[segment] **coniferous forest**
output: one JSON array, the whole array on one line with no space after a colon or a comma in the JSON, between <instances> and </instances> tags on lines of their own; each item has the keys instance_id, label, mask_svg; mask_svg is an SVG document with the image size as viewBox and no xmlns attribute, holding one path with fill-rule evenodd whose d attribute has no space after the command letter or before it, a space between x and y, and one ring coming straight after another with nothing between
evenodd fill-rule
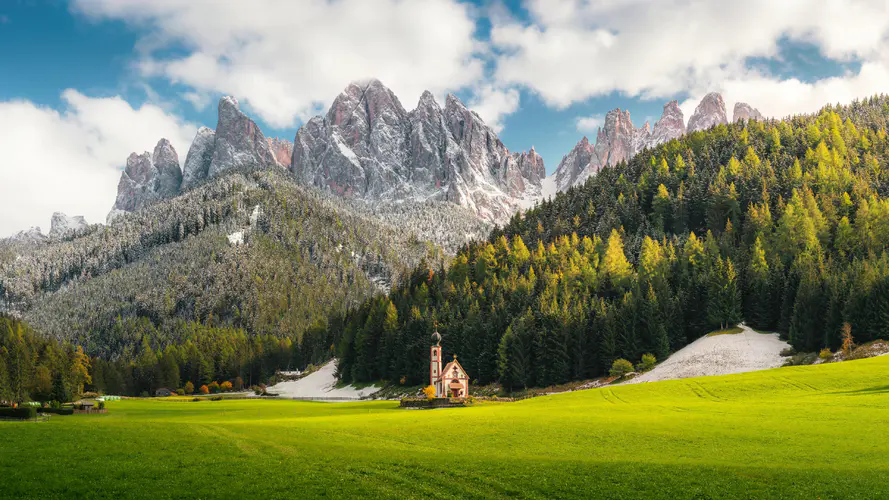
<instances>
[{"instance_id":1,"label":"coniferous forest","mask_svg":"<svg viewBox=\"0 0 889 500\"><path fill-rule=\"evenodd\" d=\"M417 239L399 235L396 246L387 248L385 232L392 227L344 205L317 199L279 180L241 191L236 177L179 199L150 210L122 224L33 252L23 260L7 255L4 295L28 306L24 315L31 325L6 317L0 325L0 387L9 387L0 399L48 399L84 388L128 395L226 380L248 386L263 383L279 369L299 369L337 357L339 377L345 382L391 381L417 385L426 382L430 333L439 330L446 357L455 353L476 384L501 383L508 391L605 375L616 358L638 363L646 352L660 360L706 333L743 321L757 329L780 332L799 352L840 347L843 323L849 323L859 344L883 336L889 328L889 138L889 98L881 96L783 120L741 122L694 133L643 152L520 214L482 240L463 246L452 259L421 260L428 249ZM365 277L366 271L393 279L391 291L385 295ZM226 234L243 227L252 247L225 244ZM164 212L147 240L133 224L157 215ZM223 216L209 219L199 203L210 199ZM191 246L207 258L187 264Z\"/></svg>"},{"instance_id":2,"label":"coniferous forest","mask_svg":"<svg viewBox=\"0 0 889 500\"><path fill-rule=\"evenodd\" d=\"M644 353L653 353L659 360L708 332L744 321L753 328L778 331L800 352L840 346L842 324L847 321L857 342L872 340L889 330L889 199L888 97L878 96L844 106L826 106L819 114L776 121L737 123L693 133L637 155L629 162L605 168L582 184L516 216L486 240L462 248L449 268L421 266L387 297L376 297L331 324L332 336L342 326L339 373L344 381L400 380L423 383L427 374L426 353L432 328L439 330L446 355L454 353L477 383L501 382L507 388L542 386L603 375L618 357L637 363Z\"/></svg>"}]
</instances>

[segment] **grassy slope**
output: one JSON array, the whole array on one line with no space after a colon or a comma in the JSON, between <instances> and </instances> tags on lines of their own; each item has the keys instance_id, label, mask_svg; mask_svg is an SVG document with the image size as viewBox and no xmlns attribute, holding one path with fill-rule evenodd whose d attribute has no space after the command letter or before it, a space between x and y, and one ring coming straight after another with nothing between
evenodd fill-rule
<instances>
[{"instance_id":1,"label":"grassy slope","mask_svg":"<svg viewBox=\"0 0 889 500\"><path fill-rule=\"evenodd\" d=\"M331 404L276 401L175 402L169 401L124 401L109 404L109 415L56 417L45 423L0 422L0 473L3 495L80 496L92 491L107 497L252 497L265 498L330 496L549 497L667 498L882 497L889 495L889 356L865 360L726 376L594 389L509 404L486 404L464 409L425 411L398 410L393 402Z\"/></svg>"}]
</instances>

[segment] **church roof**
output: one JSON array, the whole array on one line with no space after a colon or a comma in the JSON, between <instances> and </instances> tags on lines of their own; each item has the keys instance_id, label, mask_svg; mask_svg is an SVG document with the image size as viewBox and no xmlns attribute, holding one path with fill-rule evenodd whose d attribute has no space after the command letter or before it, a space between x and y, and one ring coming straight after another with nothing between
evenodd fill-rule
<instances>
[{"instance_id":1,"label":"church roof","mask_svg":"<svg viewBox=\"0 0 889 500\"><path fill-rule=\"evenodd\" d=\"M456 378L464 378L469 379L468 374L464 368L460 365L455 356L455 359L448 363L444 368L441 373L443 378L454 378L450 375L453 371L454 367L458 367L458 373L461 375Z\"/></svg>"}]
</instances>

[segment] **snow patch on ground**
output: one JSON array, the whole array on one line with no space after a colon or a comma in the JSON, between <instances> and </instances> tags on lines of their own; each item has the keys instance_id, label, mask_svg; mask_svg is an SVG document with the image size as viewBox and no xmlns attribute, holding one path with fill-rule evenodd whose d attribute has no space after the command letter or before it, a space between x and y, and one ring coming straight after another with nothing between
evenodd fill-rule
<instances>
[{"instance_id":1,"label":"snow patch on ground","mask_svg":"<svg viewBox=\"0 0 889 500\"><path fill-rule=\"evenodd\" d=\"M283 382L267 388L268 393L278 394L282 398L312 398L322 400L328 398L333 399L345 398L358 400L379 391L381 387L371 386L360 389L350 386L336 388L337 380L335 376L336 367L334 361L330 361L317 371L299 380Z\"/></svg>"},{"instance_id":2,"label":"snow patch on ground","mask_svg":"<svg viewBox=\"0 0 889 500\"><path fill-rule=\"evenodd\" d=\"M544 178L541 182L541 199L547 199L553 197L557 194L559 190L557 185L555 173Z\"/></svg>"},{"instance_id":3,"label":"snow patch on ground","mask_svg":"<svg viewBox=\"0 0 889 500\"><path fill-rule=\"evenodd\" d=\"M244 235L243 231L238 231L228 235L228 239L230 244L235 245L240 245L244 243Z\"/></svg>"},{"instance_id":4,"label":"snow patch on ground","mask_svg":"<svg viewBox=\"0 0 889 500\"><path fill-rule=\"evenodd\" d=\"M632 379L626 383L648 382L706 376L722 375L770 369L780 367L784 364L784 359L779 353L790 345L779 339L778 334L759 334L745 325L741 324L743 332L736 334L728 334L702 337L670 356L667 360L660 364L650 371Z\"/></svg>"}]
</instances>

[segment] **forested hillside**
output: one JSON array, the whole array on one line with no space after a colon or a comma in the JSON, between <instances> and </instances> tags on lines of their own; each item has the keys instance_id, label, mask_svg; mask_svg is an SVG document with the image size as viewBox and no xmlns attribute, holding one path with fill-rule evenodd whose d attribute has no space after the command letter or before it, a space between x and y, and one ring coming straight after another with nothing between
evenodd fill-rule
<instances>
[{"instance_id":1,"label":"forested hillside","mask_svg":"<svg viewBox=\"0 0 889 500\"><path fill-rule=\"evenodd\" d=\"M460 207L418 203L409 208L413 222L410 230L396 229L384 217L300 186L282 174L266 171L229 175L178 197L117 219L113 224L64 241L41 244L19 253L11 246L0 258L0 305L24 318L39 333L81 345L92 356L134 358L144 343L158 349L187 340L190 322L212 327L226 326L245 330L250 335L270 335L298 340L309 326L385 290L404 273L427 258L432 262L446 257L439 244L453 252L466 241L459 235L482 232L485 226Z\"/></svg>"},{"instance_id":2,"label":"forested hillside","mask_svg":"<svg viewBox=\"0 0 889 500\"><path fill-rule=\"evenodd\" d=\"M450 268L422 266L388 296L372 299L331 324L332 337L345 324L339 348L341 378L346 381L399 380L421 383L426 380L429 333L437 327L446 353L454 353L478 384L499 381L508 387L539 386L602 375L617 357L639 362L642 353L653 352L659 359L713 329L743 320L755 328L779 330L799 351L839 346L843 322L850 322L855 340L868 341L889 332L889 199L889 136L889 97L879 96L845 106L828 106L816 115L795 117L782 121L748 121L692 133L637 155L630 162L604 168L585 183L516 216L501 230L461 251Z\"/></svg>"}]
</instances>

